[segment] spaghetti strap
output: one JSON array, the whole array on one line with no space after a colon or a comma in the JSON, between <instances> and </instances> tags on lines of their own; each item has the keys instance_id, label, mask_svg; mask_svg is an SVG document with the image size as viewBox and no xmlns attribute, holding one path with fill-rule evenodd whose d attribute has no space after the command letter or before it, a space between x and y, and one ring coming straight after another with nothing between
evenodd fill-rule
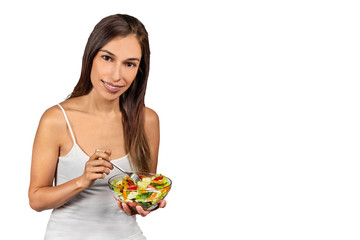
<instances>
[{"instance_id":1,"label":"spaghetti strap","mask_svg":"<svg viewBox=\"0 0 360 240\"><path fill-rule=\"evenodd\" d=\"M63 113L68 126L70 132L73 140L74 144L76 144L76 142L72 129L70 125L70 123L68 119L65 111L63 107L59 104L57 104L61 109Z\"/></svg>"}]
</instances>

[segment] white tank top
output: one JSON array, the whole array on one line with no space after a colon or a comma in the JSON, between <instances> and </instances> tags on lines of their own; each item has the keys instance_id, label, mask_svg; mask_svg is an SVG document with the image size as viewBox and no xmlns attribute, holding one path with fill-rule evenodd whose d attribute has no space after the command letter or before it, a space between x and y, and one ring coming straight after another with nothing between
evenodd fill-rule
<instances>
[{"instance_id":1,"label":"white tank top","mask_svg":"<svg viewBox=\"0 0 360 240\"><path fill-rule=\"evenodd\" d=\"M45 235L45 240L55 240L60 239L65 240L119 240L123 239L130 240L141 240L146 239L143 234L138 225L135 216L129 216L120 210L117 205L108 186L108 180L111 176L122 173L115 168L104 179L100 179L95 181L94 185L81 192L60 207L54 209L51 214L47 227ZM56 173L55 184L60 185L83 174L85 164L89 157L82 150L76 142L75 138L65 111L59 103L58 105L63 113L73 140L74 145L68 154L59 158ZM128 155L126 155L120 159L112 160L124 169L131 172L132 170Z\"/></svg>"}]
</instances>

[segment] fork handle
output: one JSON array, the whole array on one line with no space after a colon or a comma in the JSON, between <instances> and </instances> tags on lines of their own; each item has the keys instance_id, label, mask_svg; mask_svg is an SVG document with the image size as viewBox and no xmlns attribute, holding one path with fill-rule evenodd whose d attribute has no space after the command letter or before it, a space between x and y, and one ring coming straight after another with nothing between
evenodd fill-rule
<instances>
[{"instance_id":1,"label":"fork handle","mask_svg":"<svg viewBox=\"0 0 360 240\"><path fill-rule=\"evenodd\" d=\"M128 173L120 167L114 163L110 161L111 164L118 169L124 173L128 175Z\"/></svg>"}]
</instances>

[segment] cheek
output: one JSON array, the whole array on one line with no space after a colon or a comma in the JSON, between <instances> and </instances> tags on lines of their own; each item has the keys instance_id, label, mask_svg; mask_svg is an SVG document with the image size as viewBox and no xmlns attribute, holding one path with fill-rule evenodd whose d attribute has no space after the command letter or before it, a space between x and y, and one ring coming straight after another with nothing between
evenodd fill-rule
<instances>
[{"instance_id":1,"label":"cheek","mask_svg":"<svg viewBox=\"0 0 360 240\"><path fill-rule=\"evenodd\" d=\"M126 87L125 91L127 91L130 87L131 86L133 85L137 74L137 72L136 70L134 74L134 72L130 73L127 74L126 79L125 79L127 84L126 83ZM125 76L123 77L125 78Z\"/></svg>"},{"instance_id":2,"label":"cheek","mask_svg":"<svg viewBox=\"0 0 360 240\"><path fill-rule=\"evenodd\" d=\"M100 80L103 79L108 79L110 74L108 72L108 66L107 68L103 66L100 64L96 64L92 66L92 69L90 75L90 79L93 84L99 84Z\"/></svg>"},{"instance_id":3,"label":"cheek","mask_svg":"<svg viewBox=\"0 0 360 240\"><path fill-rule=\"evenodd\" d=\"M129 83L133 82L137 74L137 69L132 69L127 71L126 71L124 75L124 77L128 83Z\"/></svg>"},{"instance_id":4,"label":"cheek","mask_svg":"<svg viewBox=\"0 0 360 240\"><path fill-rule=\"evenodd\" d=\"M99 75L98 72L98 68L96 64L93 64L90 75L90 78L92 82L97 79L98 75Z\"/></svg>"}]
</instances>

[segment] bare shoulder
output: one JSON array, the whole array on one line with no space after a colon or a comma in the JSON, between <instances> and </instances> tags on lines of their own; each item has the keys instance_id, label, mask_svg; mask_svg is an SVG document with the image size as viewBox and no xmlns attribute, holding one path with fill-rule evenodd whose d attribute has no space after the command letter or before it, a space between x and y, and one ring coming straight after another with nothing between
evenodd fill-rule
<instances>
[{"instance_id":1,"label":"bare shoulder","mask_svg":"<svg viewBox=\"0 0 360 240\"><path fill-rule=\"evenodd\" d=\"M61 131L67 128L67 126L63 111L62 110L59 105L54 105L45 111L41 119L40 123L43 122L48 126L50 127L54 127ZM60 103L61 107L65 110L66 114L70 113L74 111L79 111L79 109L82 109L83 98L82 97L78 97L76 98L66 99L66 100Z\"/></svg>"},{"instance_id":2,"label":"bare shoulder","mask_svg":"<svg viewBox=\"0 0 360 240\"><path fill-rule=\"evenodd\" d=\"M43 114L40 120L39 127L39 129L47 131L56 132L62 132L65 128L66 130L66 122L63 115L62 111L59 106L55 105L47 109Z\"/></svg>"},{"instance_id":3,"label":"bare shoulder","mask_svg":"<svg viewBox=\"0 0 360 240\"><path fill-rule=\"evenodd\" d=\"M36 134L34 142L34 156L38 156L36 158L40 156L35 153L40 152L44 155L46 151L52 151L57 157L59 147L60 147L66 132L66 122L64 118L63 114L59 106L55 106L48 108L43 114L40 120Z\"/></svg>"},{"instance_id":4,"label":"bare shoulder","mask_svg":"<svg viewBox=\"0 0 360 240\"><path fill-rule=\"evenodd\" d=\"M147 107L145 107L145 125L149 127L159 126L159 117L157 113L152 109Z\"/></svg>"},{"instance_id":5,"label":"bare shoulder","mask_svg":"<svg viewBox=\"0 0 360 240\"><path fill-rule=\"evenodd\" d=\"M63 115L61 110L59 106L55 105L46 110L43 114L41 118L41 122L52 125L55 124L55 125L60 123L62 119L62 115Z\"/></svg>"}]
</instances>

